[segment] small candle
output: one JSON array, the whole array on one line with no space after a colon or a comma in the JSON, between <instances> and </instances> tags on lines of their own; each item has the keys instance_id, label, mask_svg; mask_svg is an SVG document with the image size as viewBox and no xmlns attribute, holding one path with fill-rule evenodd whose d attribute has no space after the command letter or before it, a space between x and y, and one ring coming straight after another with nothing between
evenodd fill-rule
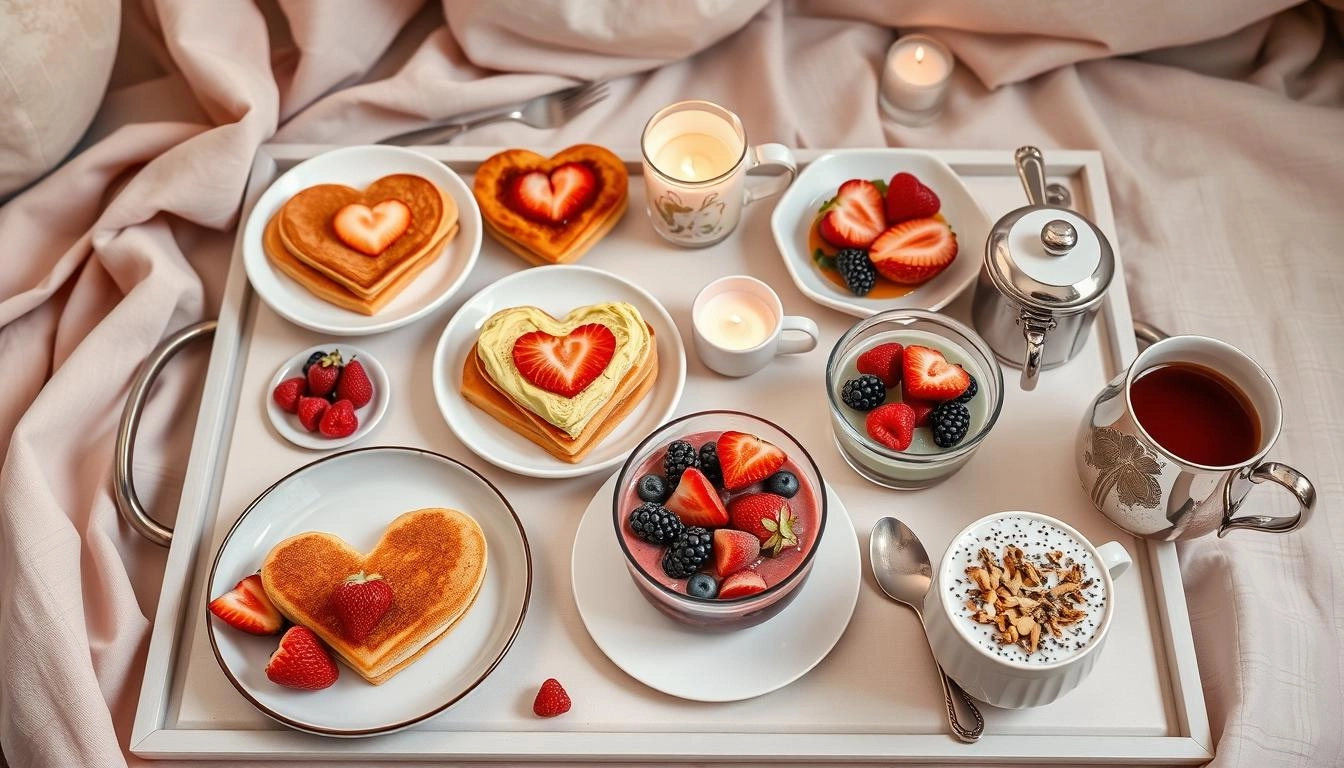
<instances>
[{"instance_id":1,"label":"small candle","mask_svg":"<svg viewBox=\"0 0 1344 768\"><path fill-rule=\"evenodd\" d=\"M669 176L683 181L694 182L706 181L722 175L732 169L738 159L735 151L717 136L697 132L677 135L669 140L657 151L652 163ZM717 119L707 113L699 113L709 120Z\"/></svg>"},{"instance_id":2,"label":"small candle","mask_svg":"<svg viewBox=\"0 0 1344 768\"><path fill-rule=\"evenodd\" d=\"M915 125L931 121L941 109L955 61L948 49L936 40L926 35L908 35L897 40L889 49L882 74L879 101L884 111L899 122Z\"/></svg>"},{"instance_id":3,"label":"small candle","mask_svg":"<svg viewBox=\"0 0 1344 768\"><path fill-rule=\"evenodd\" d=\"M715 345L730 350L743 350L758 346L768 340L775 330L776 318L770 306L760 297L744 291L729 291L714 296L705 301L694 319L697 328L705 339Z\"/></svg>"}]
</instances>

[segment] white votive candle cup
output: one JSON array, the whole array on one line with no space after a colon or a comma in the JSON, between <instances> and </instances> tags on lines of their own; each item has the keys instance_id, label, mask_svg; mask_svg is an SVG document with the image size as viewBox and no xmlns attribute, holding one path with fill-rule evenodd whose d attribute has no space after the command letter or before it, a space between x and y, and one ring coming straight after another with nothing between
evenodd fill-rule
<instances>
[{"instance_id":1,"label":"white votive candle cup","mask_svg":"<svg viewBox=\"0 0 1344 768\"><path fill-rule=\"evenodd\" d=\"M950 50L940 42L928 35L912 34L900 38L889 48L882 70L879 91L879 103L884 112L898 122L909 125L918 125L930 122L941 112L955 62Z\"/></svg>"},{"instance_id":2,"label":"white votive candle cup","mask_svg":"<svg viewBox=\"0 0 1344 768\"><path fill-rule=\"evenodd\" d=\"M700 360L710 369L727 376L741 377L754 373L764 367L777 355L802 353L814 349L820 336L817 327L810 318L784 315L779 297L767 284L748 276L729 276L713 281L702 289L693 302L692 311L694 345Z\"/></svg>"}]
</instances>

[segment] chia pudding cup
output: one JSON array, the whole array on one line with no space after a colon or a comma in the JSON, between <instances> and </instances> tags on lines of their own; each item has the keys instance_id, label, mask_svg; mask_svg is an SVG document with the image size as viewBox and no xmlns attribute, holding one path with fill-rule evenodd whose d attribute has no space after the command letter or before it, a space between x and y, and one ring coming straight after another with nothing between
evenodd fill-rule
<instances>
[{"instance_id":1,"label":"chia pudding cup","mask_svg":"<svg viewBox=\"0 0 1344 768\"><path fill-rule=\"evenodd\" d=\"M689 414L668 422L649 435L633 450L620 471L613 496L613 522L616 541L623 554L629 574L642 595L657 609L673 619L707 629L730 630L756 625L776 615L790 603L809 576L827 517L826 489L819 470L810 455L788 432L771 422L740 411L713 410ZM689 438L695 442L711 440L726 431L744 432L765 440L782 450L787 457L782 469L795 473L800 488L789 501L800 523L797 546L782 551L777 557L762 556L750 567L761 575L767 586L763 591L737 598L701 598L686 593L686 579L673 579L658 566L659 548L635 537L626 519L641 503L635 491L639 479L648 472L660 472L665 449L674 441ZM760 482L739 491L719 493L721 498L733 498L759 490Z\"/></svg>"}]
</instances>

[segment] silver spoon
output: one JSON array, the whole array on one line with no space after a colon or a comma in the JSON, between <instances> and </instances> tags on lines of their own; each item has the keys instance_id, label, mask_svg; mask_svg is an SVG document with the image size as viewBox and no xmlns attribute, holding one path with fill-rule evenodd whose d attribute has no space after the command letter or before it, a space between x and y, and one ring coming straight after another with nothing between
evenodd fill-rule
<instances>
[{"instance_id":1,"label":"silver spoon","mask_svg":"<svg viewBox=\"0 0 1344 768\"><path fill-rule=\"evenodd\" d=\"M930 587L932 574L930 560L924 547L912 530L896 518L884 517L875 524L870 535L870 561L876 580L883 591L891 598L912 608L924 625L921 609L926 594ZM938 674L945 698L949 724L958 740L969 743L977 741L983 733L984 720L975 702L938 665ZM954 704L954 690L976 722L973 728L968 728L961 723Z\"/></svg>"}]
</instances>

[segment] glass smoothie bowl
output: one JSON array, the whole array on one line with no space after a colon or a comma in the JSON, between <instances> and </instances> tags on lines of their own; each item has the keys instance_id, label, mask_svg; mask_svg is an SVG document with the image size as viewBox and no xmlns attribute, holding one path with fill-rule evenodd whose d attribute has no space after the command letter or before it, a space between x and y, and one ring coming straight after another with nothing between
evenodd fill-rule
<instances>
[{"instance_id":1,"label":"glass smoothie bowl","mask_svg":"<svg viewBox=\"0 0 1344 768\"><path fill-rule=\"evenodd\" d=\"M812 456L787 432L769 421L739 411L715 410L688 414L659 427L636 447L620 471L613 498L613 528L633 581L650 604L674 619L708 629L735 629L762 623L783 609L807 580L827 518L826 489Z\"/></svg>"},{"instance_id":2,"label":"glass smoothie bowl","mask_svg":"<svg viewBox=\"0 0 1344 768\"><path fill-rule=\"evenodd\" d=\"M969 327L942 314L912 309L900 309L878 313L857 323L838 340L827 362L826 381L835 444L848 464L862 476L879 485L897 489L918 489L935 485L961 469L996 423L1003 401L1003 377L999 363L985 341Z\"/></svg>"}]
</instances>

